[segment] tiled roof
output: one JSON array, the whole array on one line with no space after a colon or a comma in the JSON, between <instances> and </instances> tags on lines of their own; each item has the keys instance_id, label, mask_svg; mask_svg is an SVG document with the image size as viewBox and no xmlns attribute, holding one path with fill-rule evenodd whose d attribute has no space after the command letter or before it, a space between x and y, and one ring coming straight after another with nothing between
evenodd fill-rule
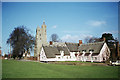
<instances>
[{"instance_id":1,"label":"tiled roof","mask_svg":"<svg viewBox=\"0 0 120 80\"><path fill-rule=\"evenodd\" d=\"M78 45L80 44L76 43L66 43L67 46L71 53L72 52L78 52Z\"/></svg>"},{"instance_id":2,"label":"tiled roof","mask_svg":"<svg viewBox=\"0 0 120 80\"><path fill-rule=\"evenodd\" d=\"M86 53L90 53L90 50L93 50L93 53L99 53L101 49L103 46L104 42L98 42L94 43L82 44L79 46L79 50L82 54L83 49Z\"/></svg>"}]
</instances>

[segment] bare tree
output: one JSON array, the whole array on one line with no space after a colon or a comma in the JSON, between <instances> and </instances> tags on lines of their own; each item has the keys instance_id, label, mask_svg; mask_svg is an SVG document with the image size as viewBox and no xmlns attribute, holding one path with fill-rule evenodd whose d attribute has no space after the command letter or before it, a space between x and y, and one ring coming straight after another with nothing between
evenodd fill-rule
<instances>
[{"instance_id":1,"label":"bare tree","mask_svg":"<svg viewBox=\"0 0 120 80\"><path fill-rule=\"evenodd\" d=\"M89 37L85 37L84 42L87 43L89 42Z\"/></svg>"},{"instance_id":2,"label":"bare tree","mask_svg":"<svg viewBox=\"0 0 120 80\"><path fill-rule=\"evenodd\" d=\"M51 41L56 42L62 41L60 40L58 35L54 33L55 34L52 34L50 38L51 38Z\"/></svg>"},{"instance_id":3,"label":"bare tree","mask_svg":"<svg viewBox=\"0 0 120 80\"><path fill-rule=\"evenodd\" d=\"M100 42L100 38L94 37L87 37L84 39L85 43L89 43Z\"/></svg>"}]
</instances>

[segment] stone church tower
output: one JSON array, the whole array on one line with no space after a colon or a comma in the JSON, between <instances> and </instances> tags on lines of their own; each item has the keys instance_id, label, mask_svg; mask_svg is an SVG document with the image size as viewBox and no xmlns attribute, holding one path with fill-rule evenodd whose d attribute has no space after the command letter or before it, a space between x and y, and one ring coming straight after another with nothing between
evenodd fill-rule
<instances>
[{"instance_id":1,"label":"stone church tower","mask_svg":"<svg viewBox=\"0 0 120 80\"><path fill-rule=\"evenodd\" d=\"M36 30L36 38L35 42L34 55L36 57L38 57L40 53L40 51L42 47L42 45L45 46L47 45L47 38L46 29L47 25L46 27L45 22L44 20L43 23L40 29L39 25Z\"/></svg>"}]
</instances>

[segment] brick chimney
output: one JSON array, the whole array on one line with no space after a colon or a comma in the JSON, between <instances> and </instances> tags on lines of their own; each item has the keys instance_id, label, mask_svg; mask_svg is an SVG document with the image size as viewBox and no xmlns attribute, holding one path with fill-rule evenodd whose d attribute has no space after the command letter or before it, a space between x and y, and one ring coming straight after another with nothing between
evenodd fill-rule
<instances>
[{"instance_id":1,"label":"brick chimney","mask_svg":"<svg viewBox=\"0 0 120 80\"><path fill-rule=\"evenodd\" d=\"M50 41L50 45L54 44L52 43L54 42Z\"/></svg>"},{"instance_id":2,"label":"brick chimney","mask_svg":"<svg viewBox=\"0 0 120 80\"><path fill-rule=\"evenodd\" d=\"M79 40L79 47L80 45L81 43L82 45L82 40Z\"/></svg>"}]
</instances>

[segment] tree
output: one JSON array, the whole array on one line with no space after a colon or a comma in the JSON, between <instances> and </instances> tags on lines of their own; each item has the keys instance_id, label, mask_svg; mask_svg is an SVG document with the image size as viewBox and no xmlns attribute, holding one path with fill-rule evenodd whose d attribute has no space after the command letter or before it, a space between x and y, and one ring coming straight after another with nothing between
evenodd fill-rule
<instances>
[{"instance_id":1,"label":"tree","mask_svg":"<svg viewBox=\"0 0 120 80\"><path fill-rule=\"evenodd\" d=\"M108 40L114 40L114 39L111 33L106 33L102 34L102 35L101 39L105 38L105 42L108 43Z\"/></svg>"},{"instance_id":2,"label":"tree","mask_svg":"<svg viewBox=\"0 0 120 80\"><path fill-rule=\"evenodd\" d=\"M58 36L58 35L54 33L55 34L52 34L50 38L51 38L51 41L56 42L61 42L61 41Z\"/></svg>"},{"instance_id":3,"label":"tree","mask_svg":"<svg viewBox=\"0 0 120 80\"><path fill-rule=\"evenodd\" d=\"M111 33L106 33L102 34L102 35L101 39L105 39L105 41L107 44L109 48L111 53L110 54L110 58L109 59L113 61L117 60L118 58L119 60L119 50L118 52L119 48L118 43L119 43L118 39L113 37Z\"/></svg>"},{"instance_id":4,"label":"tree","mask_svg":"<svg viewBox=\"0 0 120 80\"><path fill-rule=\"evenodd\" d=\"M90 37L88 36L84 39L85 43L89 43L100 42L100 38L94 37Z\"/></svg>"},{"instance_id":5,"label":"tree","mask_svg":"<svg viewBox=\"0 0 120 80\"><path fill-rule=\"evenodd\" d=\"M24 52L24 51L28 51L30 47L31 51L32 50L34 42L34 38L30 33L29 35L29 30L23 26L17 26L19 27L15 28L14 29L10 35L9 36L8 41L7 39L7 44L10 44L11 45L13 49L12 54L13 58L17 57L21 58Z\"/></svg>"}]
</instances>

